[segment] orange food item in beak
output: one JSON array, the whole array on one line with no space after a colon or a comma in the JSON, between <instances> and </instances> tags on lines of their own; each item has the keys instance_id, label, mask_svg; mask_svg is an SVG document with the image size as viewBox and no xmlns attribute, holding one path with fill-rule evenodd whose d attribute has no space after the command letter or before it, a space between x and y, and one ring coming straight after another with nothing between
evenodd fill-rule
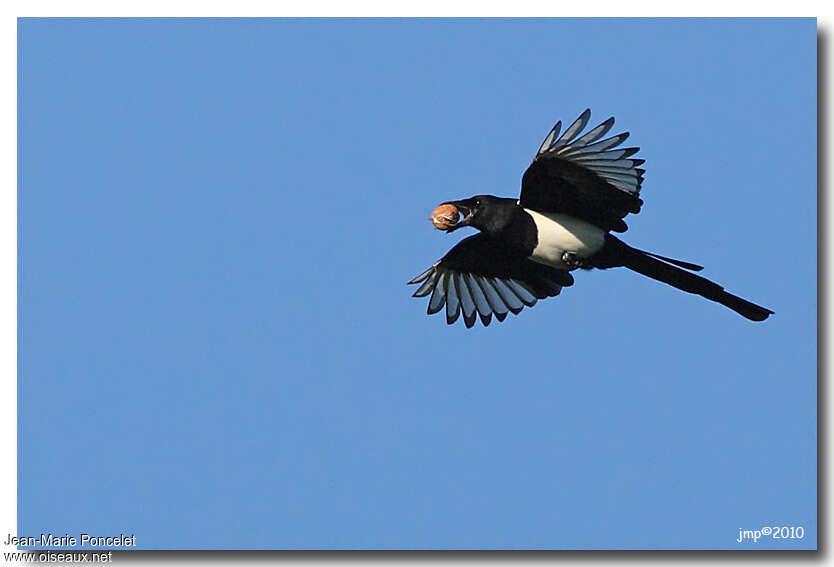
<instances>
[{"instance_id":1,"label":"orange food item in beak","mask_svg":"<svg viewBox=\"0 0 834 567\"><path fill-rule=\"evenodd\" d=\"M435 228L439 230L446 230L454 226L458 222L459 216L459 211L454 205L448 204L443 204L435 208L431 216L431 221Z\"/></svg>"}]
</instances>

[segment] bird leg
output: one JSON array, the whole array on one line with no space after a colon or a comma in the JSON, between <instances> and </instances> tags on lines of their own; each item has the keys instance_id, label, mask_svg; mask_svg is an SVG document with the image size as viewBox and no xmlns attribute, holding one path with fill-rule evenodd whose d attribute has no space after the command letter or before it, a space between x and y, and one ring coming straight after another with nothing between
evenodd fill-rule
<instances>
[{"instance_id":1,"label":"bird leg","mask_svg":"<svg viewBox=\"0 0 834 567\"><path fill-rule=\"evenodd\" d=\"M582 259L578 257L575 253L567 251L562 254L561 260L565 264L571 269L579 268L583 267L583 263Z\"/></svg>"}]
</instances>

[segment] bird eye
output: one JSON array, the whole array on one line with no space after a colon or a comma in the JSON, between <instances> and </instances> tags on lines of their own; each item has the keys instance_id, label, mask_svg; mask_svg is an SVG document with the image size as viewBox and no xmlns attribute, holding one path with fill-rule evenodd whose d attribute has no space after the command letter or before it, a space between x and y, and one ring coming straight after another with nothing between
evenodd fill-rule
<instances>
[{"instance_id":1,"label":"bird eye","mask_svg":"<svg viewBox=\"0 0 834 567\"><path fill-rule=\"evenodd\" d=\"M480 206L481 202L480 199L476 199L475 204L476 206Z\"/></svg>"}]
</instances>

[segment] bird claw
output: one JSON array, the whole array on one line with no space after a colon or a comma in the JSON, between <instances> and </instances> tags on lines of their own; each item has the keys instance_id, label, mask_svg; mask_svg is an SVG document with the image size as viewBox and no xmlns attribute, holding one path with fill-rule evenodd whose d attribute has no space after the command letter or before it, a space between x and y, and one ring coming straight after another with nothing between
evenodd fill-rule
<instances>
[{"instance_id":1,"label":"bird claw","mask_svg":"<svg viewBox=\"0 0 834 567\"><path fill-rule=\"evenodd\" d=\"M575 253L571 252L564 252L561 258L563 263L567 265L571 269L577 268L581 268L583 264L582 259L578 257Z\"/></svg>"}]
</instances>

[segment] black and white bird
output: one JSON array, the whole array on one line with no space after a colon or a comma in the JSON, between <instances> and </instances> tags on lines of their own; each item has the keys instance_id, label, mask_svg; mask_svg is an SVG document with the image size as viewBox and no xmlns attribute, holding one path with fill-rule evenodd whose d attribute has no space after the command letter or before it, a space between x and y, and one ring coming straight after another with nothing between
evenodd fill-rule
<instances>
[{"instance_id":1,"label":"black and white bird","mask_svg":"<svg viewBox=\"0 0 834 567\"><path fill-rule=\"evenodd\" d=\"M472 328L478 316L488 326L493 315L500 321L545 298L558 295L562 289L575 283L571 271L577 269L625 267L689 293L697 294L726 306L752 321L764 321L774 312L726 292L720 285L691 272L702 270L701 266L633 248L610 233L624 233L628 228L623 219L628 213L638 213L643 202L639 196L644 173L639 167L645 160L631 158L640 148L618 148L630 134L624 133L602 139L615 123L612 117L582 135L590 117L590 110L586 110L560 135L561 121L550 131L523 177L520 199L483 195L442 204L454 206L463 216L446 227L447 233L469 225L481 231L458 243L440 260L408 283L420 284L413 296L429 296L428 315L445 309L447 324L455 323L462 312L465 325Z\"/></svg>"}]
</instances>

